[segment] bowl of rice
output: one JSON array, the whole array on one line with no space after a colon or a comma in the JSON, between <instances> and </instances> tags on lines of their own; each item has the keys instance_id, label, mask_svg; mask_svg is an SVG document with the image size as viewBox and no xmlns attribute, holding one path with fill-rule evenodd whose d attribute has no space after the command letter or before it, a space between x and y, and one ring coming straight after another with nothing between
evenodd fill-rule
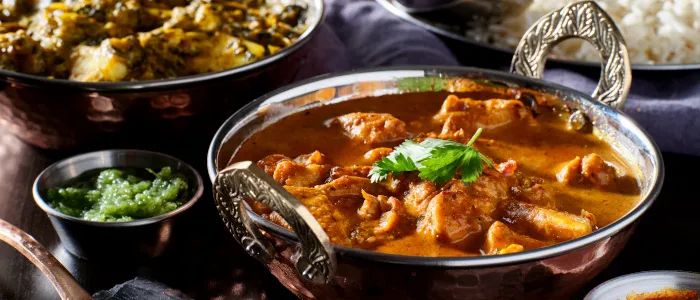
<instances>
[{"instance_id":1,"label":"bowl of rice","mask_svg":"<svg viewBox=\"0 0 700 300\"><path fill-rule=\"evenodd\" d=\"M700 1L694 0L595 0L599 5L613 18L624 37L628 46L629 56L633 64L700 64ZM475 27L467 32L467 36L477 41L484 42L503 48L514 49L525 31L542 16L563 6L578 1L572 0L533 0L529 7L515 15L506 16L502 20ZM581 40L568 40L553 49L553 56L560 59L597 62L600 58L593 46Z\"/></svg>"},{"instance_id":2,"label":"bowl of rice","mask_svg":"<svg viewBox=\"0 0 700 300\"><path fill-rule=\"evenodd\" d=\"M700 69L700 0L595 0L612 18L622 33L627 45L633 70L663 70ZM531 2L526 8L513 11L507 15L489 19L479 15L473 20L456 21L446 17L444 11L434 16L407 13L395 0L376 0L392 13L406 20L429 30L445 39L448 44L459 47L460 44L474 45L487 49L512 54L520 38L531 25L544 15L579 0L527 0ZM555 47L549 57L558 61L571 64L597 66L600 59L598 53L593 46L581 40L566 40Z\"/></svg>"}]
</instances>

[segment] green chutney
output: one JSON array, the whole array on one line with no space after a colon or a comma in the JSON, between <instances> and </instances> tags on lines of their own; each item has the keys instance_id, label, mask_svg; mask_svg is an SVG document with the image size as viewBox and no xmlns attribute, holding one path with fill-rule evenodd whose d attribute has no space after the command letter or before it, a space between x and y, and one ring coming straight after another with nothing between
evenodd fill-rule
<instances>
[{"instance_id":1,"label":"green chutney","mask_svg":"<svg viewBox=\"0 0 700 300\"><path fill-rule=\"evenodd\" d=\"M62 213L87 220L105 222L116 222L129 221L157 216L174 210L184 203L188 188L187 182L183 175L173 172L170 167L164 167L157 173L150 169L141 170L133 169L106 169L101 171L96 175L82 177L63 187L48 189L47 196L49 205Z\"/></svg>"}]
</instances>

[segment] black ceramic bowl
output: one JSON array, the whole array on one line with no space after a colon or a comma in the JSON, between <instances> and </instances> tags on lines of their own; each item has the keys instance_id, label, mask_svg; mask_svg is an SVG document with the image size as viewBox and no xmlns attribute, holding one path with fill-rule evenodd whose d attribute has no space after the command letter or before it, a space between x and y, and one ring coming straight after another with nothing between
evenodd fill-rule
<instances>
[{"instance_id":1,"label":"black ceramic bowl","mask_svg":"<svg viewBox=\"0 0 700 300\"><path fill-rule=\"evenodd\" d=\"M58 162L45 169L36 179L33 186L33 196L38 206L46 212L65 249L73 255L86 259L125 257L141 258L158 256L163 253L174 234L176 221L184 217L187 210L196 203L203 193L203 185L202 178L195 169L178 159L161 153L137 150L106 150L78 155ZM114 167L139 168L151 168L158 169L168 166L186 177L189 188L186 202L171 212L148 218L125 222L103 222L89 221L67 215L51 207L44 198L46 191L50 188L59 186L90 171Z\"/></svg>"},{"instance_id":2,"label":"black ceramic bowl","mask_svg":"<svg viewBox=\"0 0 700 300\"><path fill-rule=\"evenodd\" d=\"M275 54L253 63L223 71L161 80L92 83L58 79L0 70L0 123L24 141L43 148L70 148L118 139L104 139L104 133L128 133L130 139L135 133L146 132L151 136L171 135L183 136L183 130L195 127L191 132L202 132L197 130L205 124L211 124L213 128L239 107L263 93L292 81L304 64L310 51L307 43L316 33L323 16L324 5L322 0L293 0L306 8L305 20L307 29L294 44Z\"/></svg>"}]
</instances>

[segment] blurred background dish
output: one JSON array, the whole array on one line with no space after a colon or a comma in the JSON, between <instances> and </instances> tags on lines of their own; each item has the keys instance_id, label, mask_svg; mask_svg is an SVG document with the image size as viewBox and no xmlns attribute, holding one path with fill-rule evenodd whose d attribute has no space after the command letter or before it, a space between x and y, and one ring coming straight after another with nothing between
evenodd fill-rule
<instances>
[{"instance_id":1,"label":"blurred background dish","mask_svg":"<svg viewBox=\"0 0 700 300\"><path fill-rule=\"evenodd\" d=\"M213 127L228 114L248 101L268 90L278 87L293 80L304 64L308 54L307 43L316 33L322 18L324 9L322 0L297 0L294 5L304 8L304 14L299 18L305 29L291 45L267 56L237 67L209 73L182 76L172 79L112 82L82 82L4 70L0 70L0 124L6 125L12 132L28 143L44 148L71 148L83 145L93 145L103 143L118 144L120 139L132 140L161 138L163 143L167 143L168 139L181 138Z\"/></svg>"},{"instance_id":2,"label":"blurred background dish","mask_svg":"<svg viewBox=\"0 0 700 300\"><path fill-rule=\"evenodd\" d=\"M700 15L700 3L691 0L673 1L625 1L595 0L616 22L626 40L633 70L677 70L700 69L700 25L695 21ZM522 10L513 10L510 15L492 18L460 18L464 13L454 12L454 6L428 12L414 12L397 0L376 0L387 10L405 20L429 30L442 38L459 55L465 45L480 48L484 50L504 53L504 57L512 53L519 39L528 27L546 13L565 5L576 1L565 0L559 1L533 0L530 6ZM553 49L551 57L556 61L573 65L598 66L598 55L593 47L582 41L570 40Z\"/></svg>"},{"instance_id":3,"label":"blurred background dish","mask_svg":"<svg viewBox=\"0 0 700 300\"><path fill-rule=\"evenodd\" d=\"M647 271L621 276L607 281L601 284L589 292L583 300L607 300L630 299L698 299L698 291L700 291L700 274L696 273L679 271ZM646 293L666 293L667 297L654 297L642 298ZM678 295L685 295L685 297L668 297L672 293Z\"/></svg>"}]
</instances>

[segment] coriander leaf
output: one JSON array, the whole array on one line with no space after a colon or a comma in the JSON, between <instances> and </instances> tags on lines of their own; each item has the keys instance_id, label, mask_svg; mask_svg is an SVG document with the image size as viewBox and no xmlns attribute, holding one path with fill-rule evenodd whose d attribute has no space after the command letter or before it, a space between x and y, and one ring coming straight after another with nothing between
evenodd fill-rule
<instances>
[{"instance_id":1,"label":"coriander leaf","mask_svg":"<svg viewBox=\"0 0 700 300\"><path fill-rule=\"evenodd\" d=\"M432 181L441 184L446 182L453 178L456 170L459 166L464 152L463 145L462 147L446 146L435 148L431 151L431 156L421 161L418 169L420 178L426 180Z\"/></svg>"},{"instance_id":2,"label":"coriander leaf","mask_svg":"<svg viewBox=\"0 0 700 300\"><path fill-rule=\"evenodd\" d=\"M370 179L374 183L382 181L386 179L389 173L397 173L418 170L413 160L407 156L403 153L395 151L388 156L376 162L372 168L369 173Z\"/></svg>"},{"instance_id":3,"label":"coriander leaf","mask_svg":"<svg viewBox=\"0 0 700 300\"><path fill-rule=\"evenodd\" d=\"M428 138L419 143L408 139L394 149L388 156L376 162L370 171L369 175L371 182L379 182L386 179L390 173L397 173L416 171L421 179L443 184L452 179L459 172L462 181L466 184L474 182L483 172L484 164L489 167L493 167L493 161L470 146L478 139L483 130L479 128L466 145L454 141L432 138Z\"/></svg>"},{"instance_id":4,"label":"coriander leaf","mask_svg":"<svg viewBox=\"0 0 700 300\"><path fill-rule=\"evenodd\" d=\"M483 170L483 162L481 158L481 154L475 150L470 148L463 154L461 163L459 169L461 173L461 180L465 183L472 183L476 181L478 177L482 174Z\"/></svg>"}]
</instances>

